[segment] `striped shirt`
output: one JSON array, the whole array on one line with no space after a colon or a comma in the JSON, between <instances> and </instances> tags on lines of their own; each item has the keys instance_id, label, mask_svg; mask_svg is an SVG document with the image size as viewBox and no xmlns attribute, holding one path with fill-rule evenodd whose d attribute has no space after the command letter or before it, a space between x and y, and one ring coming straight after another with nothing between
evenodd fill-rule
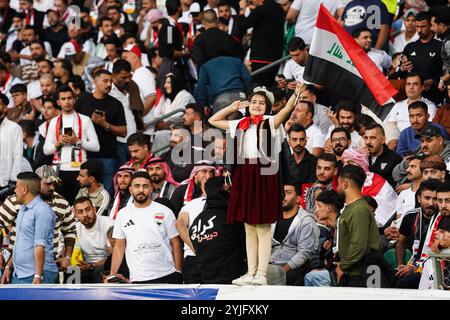
<instances>
[{"instance_id":1,"label":"striped shirt","mask_svg":"<svg viewBox=\"0 0 450 320\"><path fill-rule=\"evenodd\" d=\"M93 205L96 210L96 214L100 216L108 216L109 211L110 207L110 196L108 192L104 188L102 184L98 184L101 186L97 190L92 193L89 192L89 187L85 187L80 189L75 199L82 197L88 197L91 201Z\"/></svg>"},{"instance_id":2,"label":"striped shirt","mask_svg":"<svg viewBox=\"0 0 450 320\"><path fill-rule=\"evenodd\" d=\"M62 196L55 192L54 192L51 201L46 201L48 205L52 208L56 215L56 219L54 231L53 246L54 257L57 258L60 232L62 234L65 240L70 239L76 240L76 234L75 217L67 201ZM9 246L12 250L16 239L16 220L21 206L18 202L15 195L8 196L0 208L0 224L7 228L9 232Z\"/></svg>"}]
</instances>

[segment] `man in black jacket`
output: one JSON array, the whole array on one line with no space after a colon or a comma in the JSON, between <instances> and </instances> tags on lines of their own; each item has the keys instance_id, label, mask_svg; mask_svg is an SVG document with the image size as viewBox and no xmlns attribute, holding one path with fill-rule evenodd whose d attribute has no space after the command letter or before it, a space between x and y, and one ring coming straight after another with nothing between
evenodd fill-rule
<instances>
[{"instance_id":1,"label":"man in black jacket","mask_svg":"<svg viewBox=\"0 0 450 320\"><path fill-rule=\"evenodd\" d=\"M192 57L198 68L200 68L203 63L220 56L230 56L240 58L242 58L242 51L238 41L223 31L218 28L218 19L214 10L211 9L204 12L202 23L206 30L198 36L195 41L192 50Z\"/></svg>"},{"instance_id":2,"label":"man in black jacket","mask_svg":"<svg viewBox=\"0 0 450 320\"><path fill-rule=\"evenodd\" d=\"M251 42L251 48L250 61L252 65L252 71L255 71L281 58L283 49L284 19L284 12L280 5L273 0L253 0L252 2L256 7L245 20L243 25L244 29L253 28ZM258 75L253 78L254 82L267 87L272 87L274 83L275 77L279 69L274 67ZM244 5L240 8L245 13L246 6Z\"/></svg>"},{"instance_id":3,"label":"man in black jacket","mask_svg":"<svg viewBox=\"0 0 450 320\"><path fill-rule=\"evenodd\" d=\"M416 72L423 77L425 90L423 96L434 102L437 105L443 101L443 94L439 91L438 86L442 71L441 48L442 44L440 40L435 39L431 27L431 21L432 17L429 12L422 12L416 15L416 29L420 39L411 43L406 46L403 52L403 57L400 66L400 70L399 74L404 79L409 72Z\"/></svg>"},{"instance_id":4,"label":"man in black jacket","mask_svg":"<svg viewBox=\"0 0 450 320\"><path fill-rule=\"evenodd\" d=\"M396 183L392 176L392 172L396 165L400 163L402 159L397 153L389 149L385 143L385 132L382 126L376 123L372 123L367 126L364 136L365 143L370 153L369 158L369 170L372 172L377 173L385 179L395 188Z\"/></svg>"},{"instance_id":5,"label":"man in black jacket","mask_svg":"<svg viewBox=\"0 0 450 320\"><path fill-rule=\"evenodd\" d=\"M229 187L224 185L224 177L216 177L208 180L205 185L206 195L207 195L205 208L192 223L189 233L195 250L198 268L202 282L206 284L230 284L233 279L237 278L246 272L245 233L243 225L235 223L231 224L227 223L227 210L229 198L229 192L225 189Z\"/></svg>"},{"instance_id":6,"label":"man in black jacket","mask_svg":"<svg viewBox=\"0 0 450 320\"><path fill-rule=\"evenodd\" d=\"M166 0L166 7L168 16L167 19L163 19L161 27L158 33L158 46L159 54L163 61L158 73L157 86L162 90L164 90L164 86L166 74L173 72L178 79L185 79L184 61L183 60L188 54L183 45L183 34L181 24L178 23L178 19L181 12L180 0Z\"/></svg>"},{"instance_id":7,"label":"man in black jacket","mask_svg":"<svg viewBox=\"0 0 450 320\"><path fill-rule=\"evenodd\" d=\"M17 15L16 11L10 7L10 0L1 0L0 3L0 15L2 19L0 23L0 32L2 36L6 36L12 24L13 18L13 17Z\"/></svg>"},{"instance_id":8,"label":"man in black jacket","mask_svg":"<svg viewBox=\"0 0 450 320\"><path fill-rule=\"evenodd\" d=\"M284 164L282 177L283 179L283 185L288 181L294 180L296 185L301 185L305 183L311 183L316 181L316 169L317 159L314 155L310 154L306 148L307 139L305 130L303 126L299 124L294 124L287 130L288 138L283 143L282 148Z\"/></svg>"}]
</instances>

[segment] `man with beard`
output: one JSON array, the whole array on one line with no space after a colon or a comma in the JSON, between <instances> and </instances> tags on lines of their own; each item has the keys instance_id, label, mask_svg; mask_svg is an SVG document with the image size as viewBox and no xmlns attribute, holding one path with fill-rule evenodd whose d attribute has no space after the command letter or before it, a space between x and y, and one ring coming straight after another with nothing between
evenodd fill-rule
<instances>
[{"instance_id":1,"label":"man with beard","mask_svg":"<svg viewBox=\"0 0 450 320\"><path fill-rule=\"evenodd\" d=\"M66 270L69 264L76 238L75 221L74 215L68 202L59 194L55 190L57 184L59 180L55 172L51 166L43 165L36 170L36 174L41 178L40 191L41 198L51 207L54 212L56 217L53 240L53 255L59 266L62 271ZM10 248L13 249L16 239L16 219L21 206L15 194L8 197L0 207L0 224L9 229L9 240ZM64 239L64 248L62 252L59 252L60 237L61 233ZM1 257L0 262L4 258ZM1 265L5 265L2 261Z\"/></svg>"},{"instance_id":2,"label":"man with beard","mask_svg":"<svg viewBox=\"0 0 450 320\"><path fill-rule=\"evenodd\" d=\"M302 188L300 203L301 207L307 211L311 213L316 212L315 203L315 198L318 193L325 190L335 189L336 185L336 181L339 168L338 163L336 157L332 154L327 153L323 153L318 159L315 171L317 179L315 183L303 183Z\"/></svg>"},{"instance_id":3,"label":"man with beard","mask_svg":"<svg viewBox=\"0 0 450 320\"><path fill-rule=\"evenodd\" d=\"M425 90L423 95L432 101L437 105L442 102L443 96L441 92L439 91L438 86L442 72L441 50L442 42L434 38L434 35L431 29L431 24L432 16L430 12L422 12L416 15L416 20L415 24L419 40L408 44L403 51L401 64L399 73L401 77L405 77L409 72L416 72L421 75L424 80L425 78L424 85Z\"/></svg>"},{"instance_id":4,"label":"man with beard","mask_svg":"<svg viewBox=\"0 0 450 320\"><path fill-rule=\"evenodd\" d=\"M306 211L298 206L300 195L300 190L291 184L284 185L284 198L282 203L283 213L283 218L272 225L272 249L270 259L270 264L277 266L283 270L286 285L303 285L305 274L309 271L308 264L312 259L318 257L319 249L319 237L320 231L314 215Z\"/></svg>"},{"instance_id":5,"label":"man with beard","mask_svg":"<svg viewBox=\"0 0 450 320\"><path fill-rule=\"evenodd\" d=\"M101 169L101 176L100 181L111 195L114 193L112 180L118 166L117 161L117 137L125 137L127 133L126 121L124 111L120 102L116 99L109 95L112 87L112 77L111 73L105 70L99 70L94 74L95 90L90 94L86 94L78 98L76 108L80 113L90 117L92 121L100 143L100 152L89 153L89 159L95 159L100 163Z\"/></svg>"},{"instance_id":6,"label":"man with beard","mask_svg":"<svg viewBox=\"0 0 450 320\"><path fill-rule=\"evenodd\" d=\"M402 158L396 153L388 148L386 141L385 132L382 126L376 123L372 123L367 126L364 135L365 144L369 152L369 170L372 172L377 173L388 181L391 186L395 187L396 183L392 177L392 172L397 164L401 163Z\"/></svg>"},{"instance_id":7,"label":"man with beard","mask_svg":"<svg viewBox=\"0 0 450 320\"><path fill-rule=\"evenodd\" d=\"M362 27L354 30L352 34L353 39L357 42L360 47L366 52L368 56L377 67L383 72L383 70L387 70L391 67L392 63L392 59L385 51L372 48L372 35L371 30L366 27Z\"/></svg>"},{"instance_id":8,"label":"man with beard","mask_svg":"<svg viewBox=\"0 0 450 320\"><path fill-rule=\"evenodd\" d=\"M130 166L135 170L144 169L148 163L153 157L151 150L150 136L142 133L134 133L128 137L127 142L128 148L131 158L126 164Z\"/></svg>"},{"instance_id":9,"label":"man with beard","mask_svg":"<svg viewBox=\"0 0 450 320\"><path fill-rule=\"evenodd\" d=\"M217 9L218 11L218 16L224 24L226 24L227 33L231 36L241 41L242 38L245 34L245 30L243 30L243 21L244 17L241 15L232 15L231 4L229 0L223 0L219 2Z\"/></svg>"},{"instance_id":10,"label":"man with beard","mask_svg":"<svg viewBox=\"0 0 450 320\"><path fill-rule=\"evenodd\" d=\"M130 191L134 200L133 204L120 210L115 221L113 236L116 241L113 251L110 276L105 279L105 283L119 280L124 281L123 275L117 274L125 253L130 273L130 281L135 284L146 283L165 283L182 284L182 278L181 272L183 256L181 242L175 226L175 217L172 211L166 207L152 200L150 196L152 189L150 177L146 172L136 172L132 177Z\"/></svg>"},{"instance_id":11,"label":"man with beard","mask_svg":"<svg viewBox=\"0 0 450 320\"><path fill-rule=\"evenodd\" d=\"M11 87L22 82L19 78L13 77L9 70L8 69L4 64L0 63L0 93L3 93L8 99L7 108L12 108L13 107L13 103L12 96L10 92Z\"/></svg>"},{"instance_id":12,"label":"man with beard","mask_svg":"<svg viewBox=\"0 0 450 320\"><path fill-rule=\"evenodd\" d=\"M399 181L404 178L406 173L407 159L410 153L412 153L407 151L422 152L425 156L434 155L441 155L445 162L450 162L450 147L445 144L445 140L449 140L449 136L444 128L434 123L428 122L427 107L425 103L421 102L415 102L408 106L410 116L411 126L401 132L401 133L396 152L404 158L402 162L396 166L392 173L394 180Z\"/></svg>"},{"instance_id":13,"label":"man with beard","mask_svg":"<svg viewBox=\"0 0 450 320\"><path fill-rule=\"evenodd\" d=\"M99 183L101 170L99 163L95 160L88 160L81 165L79 173L77 180L79 182L80 188L76 198L87 197L91 200L95 208L98 215L106 215L109 208L110 202L110 196L101 183Z\"/></svg>"},{"instance_id":14,"label":"man with beard","mask_svg":"<svg viewBox=\"0 0 450 320\"><path fill-rule=\"evenodd\" d=\"M282 146L283 158L287 165L282 168L285 169L283 172L283 181L288 181L294 179L300 186L304 183L313 183L316 179L315 169L317 162L317 158L313 155L305 148L307 140L305 130L303 126L299 124L294 124L287 130L288 138L284 141Z\"/></svg>"},{"instance_id":15,"label":"man with beard","mask_svg":"<svg viewBox=\"0 0 450 320\"><path fill-rule=\"evenodd\" d=\"M215 173L215 167L205 161L195 164L193 168L189 178L181 183L174 191L170 199L175 207L175 211L174 213L176 217L180 211L182 207L194 199L198 198L204 194L204 185L209 178L214 177Z\"/></svg>"},{"instance_id":16,"label":"man with beard","mask_svg":"<svg viewBox=\"0 0 450 320\"><path fill-rule=\"evenodd\" d=\"M31 63L22 66L22 74L21 79L27 83L39 79L39 75L38 70L39 70L38 61L44 59L52 60L52 59L47 52L43 41L36 40L30 43L31 59L32 57Z\"/></svg>"},{"instance_id":17,"label":"man with beard","mask_svg":"<svg viewBox=\"0 0 450 320\"><path fill-rule=\"evenodd\" d=\"M107 41L111 39L117 39L117 37L113 29L112 20L108 17L101 17L99 20L98 24L99 30L96 49L95 52L97 57L104 59L107 57L107 53L105 45L106 41Z\"/></svg>"},{"instance_id":18,"label":"man with beard","mask_svg":"<svg viewBox=\"0 0 450 320\"><path fill-rule=\"evenodd\" d=\"M94 207L91 201L88 197L80 197L74 201L74 209L77 220L76 226L77 238L77 243L83 255L83 260L78 266L81 271L81 283L102 283L102 278L101 273L103 272L106 259L109 255L109 249L110 245L107 236L108 230L113 227L115 221L108 217L102 216L98 216Z\"/></svg>"},{"instance_id":19,"label":"man with beard","mask_svg":"<svg viewBox=\"0 0 450 320\"><path fill-rule=\"evenodd\" d=\"M351 138L351 148L357 148L362 147L364 143L363 139L355 129L356 118L361 108L357 103L347 100L343 100L336 105L336 115L330 113L331 118L334 125L328 129L327 139L331 138L331 133L335 127L342 127L346 129L350 132ZM331 141L327 140L325 146Z\"/></svg>"},{"instance_id":20,"label":"man with beard","mask_svg":"<svg viewBox=\"0 0 450 320\"><path fill-rule=\"evenodd\" d=\"M350 147L351 143L351 136L348 130L342 127L336 127L331 133L330 138L331 144L325 147L325 152L335 155L338 161L339 168L342 168L342 164L341 157L344 151Z\"/></svg>"},{"instance_id":21,"label":"man with beard","mask_svg":"<svg viewBox=\"0 0 450 320\"><path fill-rule=\"evenodd\" d=\"M161 158L165 160L172 172L175 181L181 182L189 178L191 172L194 166L193 163L195 162L196 156L201 154L201 152L197 152L191 145L191 137L189 128L182 125L173 125L171 129L170 142L170 150L161 155ZM184 156L184 152L189 152L190 155ZM178 160L175 159L178 157L182 158Z\"/></svg>"},{"instance_id":22,"label":"man with beard","mask_svg":"<svg viewBox=\"0 0 450 320\"><path fill-rule=\"evenodd\" d=\"M53 76L57 79L57 84L58 88L63 85L68 85L70 79L72 78L73 74L73 68L72 64L68 61L64 60L57 60L54 64L53 72Z\"/></svg>"},{"instance_id":23,"label":"man with beard","mask_svg":"<svg viewBox=\"0 0 450 320\"><path fill-rule=\"evenodd\" d=\"M367 271L366 267L376 263L376 261L368 261L373 259L367 259L373 254L377 252L379 248L379 234L376 221L371 208L363 198L361 191L367 176L361 167L354 165L345 165L338 178L338 193L345 198L345 208L339 220L338 227L338 249L340 261L335 270L337 278L337 282L347 287L364 287L368 284L363 280L367 277Z\"/></svg>"},{"instance_id":24,"label":"man with beard","mask_svg":"<svg viewBox=\"0 0 450 320\"><path fill-rule=\"evenodd\" d=\"M43 39L51 44L52 51L55 55L60 52L62 45L69 40L67 28L65 24L60 21L59 14L56 10L50 9L46 13L49 25L43 32Z\"/></svg>"},{"instance_id":25,"label":"man with beard","mask_svg":"<svg viewBox=\"0 0 450 320\"><path fill-rule=\"evenodd\" d=\"M151 179L153 192L152 190L151 196L152 200L159 198L163 198L170 199L175 189L179 184L173 180L173 178L170 169L165 161L160 158L155 157L147 163L145 168Z\"/></svg>"},{"instance_id":26,"label":"man with beard","mask_svg":"<svg viewBox=\"0 0 450 320\"><path fill-rule=\"evenodd\" d=\"M131 179L132 175L135 171L134 168L126 164L120 167L114 177L115 198L111 209L109 215L109 217L115 220L119 211L126 206L132 203L132 198L129 189L131 183Z\"/></svg>"},{"instance_id":27,"label":"man with beard","mask_svg":"<svg viewBox=\"0 0 450 320\"><path fill-rule=\"evenodd\" d=\"M135 82L131 80L132 76L131 72L132 70L130 63L127 60L119 59L114 62L112 73L112 79L113 81L110 95L120 101L124 111L127 129L127 133L126 137L117 137L117 147L119 164L124 164L130 157L127 143L127 139L138 130L142 130L143 126L142 118L143 106L142 102L140 99L139 88Z\"/></svg>"},{"instance_id":28,"label":"man with beard","mask_svg":"<svg viewBox=\"0 0 450 320\"><path fill-rule=\"evenodd\" d=\"M406 213L402 221L399 232L399 238L396 247L396 253L398 268L396 275L399 279L396 284L396 288L418 288L420 280L421 273L416 271L421 265L423 256L422 254L428 229L433 219L437 214L437 189L440 184L438 180L431 179L422 182L416 194L417 200L420 206L419 208L410 211ZM405 264L405 251L407 247L413 254L409 263Z\"/></svg>"},{"instance_id":29,"label":"man with beard","mask_svg":"<svg viewBox=\"0 0 450 320\"><path fill-rule=\"evenodd\" d=\"M24 26L23 33L23 37L25 46L22 46L22 43L17 39L13 45L13 50L10 51L10 54L13 61L20 59L20 64L22 67L27 64L31 63L32 58L32 54L30 45L37 40L39 40L39 32L37 28L33 26ZM45 51L51 55L52 52L50 44L47 42L44 43ZM20 52L20 54L17 53Z\"/></svg>"},{"instance_id":30,"label":"man with beard","mask_svg":"<svg viewBox=\"0 0 450 320\"><path fill-rule=\"evenodd\" d=\"M446 182L447 169L446 165L441 156L437 155L433 155L425 158L423 160L420 164L420 170L422 174L422 179L425 180L432 179L436 179L442 182Z\"/></svg>"}]
</instances>

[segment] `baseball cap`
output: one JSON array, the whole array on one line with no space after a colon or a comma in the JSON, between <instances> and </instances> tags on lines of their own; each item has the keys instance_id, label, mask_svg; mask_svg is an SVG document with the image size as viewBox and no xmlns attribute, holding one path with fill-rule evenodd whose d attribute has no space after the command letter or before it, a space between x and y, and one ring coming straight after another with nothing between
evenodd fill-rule
<instances>
[{"instance_id":1,"label":"baseball cap","mask_svg":"<svg viewBox=\"0 0 450 320\"><path fill-rule=\"evenodd\" d=\"M162 12L158 9L152 9L146 14L145 19L150 23L152 23L164 18L164 16Z\"/></svg>"},{"instance_id":2,"label":"baseball cap","mask_svg":"<svg viewBox=\"0 0 450 320\"><path fill-rule=\"evenodd\" d=\"M130 44L128 45L124 48L124 51L132 52L138 56L140 59L142 55L142 53L141 51L137 45Z\"/></svg>"},{"instance_id":3,"label":"baseball cap","mask_svg":"<svg viewBox=\"0 0 450 320\"><path fill-rule=\"evenodd\" d=\"M415 135L415 139L419 139L423 137L433 137L438 136L442 137L443 136L440 129L438 127L431 125L429 125L423 129L417 134Z\"/></svg>"},{"instance_id":4,"label":"baseball cap","mask_svg":"<svg viewBox=\"0 0 450 320\"><path fill-rule=\"evenodd\" d=\"M406 10L403 16L406 19L409 15L413 14L415 17L419 12L418 10L414 8L409 8L411 9Z\"/></svg>"},{"instance_id":5,"label":"baseball cap","mask_svg":"<svg viewBox=\"0 0 450 320\"><path fill-rule=\"evenodd\" d=\"M48 183L59 182L60 180L57 175L55 171L51 166L47 165L43 165L37 169L35 173L42 179L43 179L45 183Z\"/></svg>"},{"instance_id":6,"label":"baseball cap","mask_svg":"<svg viewBox=\"0 0 450 320\"><path fill-rule=\"evenodd\" d=\"M190 6L189 10L191 14L197 14L201 12L200 6L199 3L195 2L193 2Z\"/></svg>"}]
</instances>

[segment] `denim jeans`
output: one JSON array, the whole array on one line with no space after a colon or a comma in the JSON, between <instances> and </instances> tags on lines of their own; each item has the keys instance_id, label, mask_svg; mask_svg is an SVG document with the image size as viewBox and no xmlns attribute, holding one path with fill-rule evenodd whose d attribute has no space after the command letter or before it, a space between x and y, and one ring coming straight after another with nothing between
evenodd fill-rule
<instances>
[{"instance_id":1,"label":"denim jeans","mask_svg":"<svg viewBox=\"0 0 450 320\"><path fill-rule=\"evenodd\" d=\"M218 95L215 99L213 103L213 114L214 114L228 106L234 102L238 100L242 101L246 100L246 94L243 92L238 92L240 91L236 92L225 92Z\"/></svg>"},{"instance_id":2,"label":"denim jeans","mask_svg":"<svg viewBox=\"0 0 450 320\"><path fill-rule=\"evenodd\" d=\"M58 278L59 274L58 272L46 271L44 269L43 274L43 279L41 280L41 284L55 284ZM14 272L11 281L12 284L32 284L32 283L34 279L34 275L29 277L19 278L18 279L16 275Z\"/></svg>"},{"instance_id":3,"label":"denim jeans","mask_svg":"<svg viewBox=\"0 0 450 320\"><path fill-rule=\"evenodd\" d=\"M117 170L117 159L99 158L94 159L98 162L101 168L101 176L100 183L102 183L105 189L110 193L111 197L115 196L114 195L114 191L113 178Z\"/></svg>"},{"instance_id":4,"label":"denim jeans","mask_svg":"<svg viewBox=\"0 0 450 320\"><path fill-rule=\"evenodd\" d=\"M304 285L306 286L323 287L330 287L331 285L331 278L328 270L315 270L306 274L304 281Z\"/></svg>"},{"instance_id":5,"label":"denim jeans","mask_svg":"<svg viewBox=\"0 0 450 320\"><path fill-rule=\"evenodd\" d=\"M118 162L117 164L119 167L123 165L128 161L130 160L130 156L128 148L128 146L126 143L118 142L117 143L117 154Z\"/></svg>"}]
</instances>

